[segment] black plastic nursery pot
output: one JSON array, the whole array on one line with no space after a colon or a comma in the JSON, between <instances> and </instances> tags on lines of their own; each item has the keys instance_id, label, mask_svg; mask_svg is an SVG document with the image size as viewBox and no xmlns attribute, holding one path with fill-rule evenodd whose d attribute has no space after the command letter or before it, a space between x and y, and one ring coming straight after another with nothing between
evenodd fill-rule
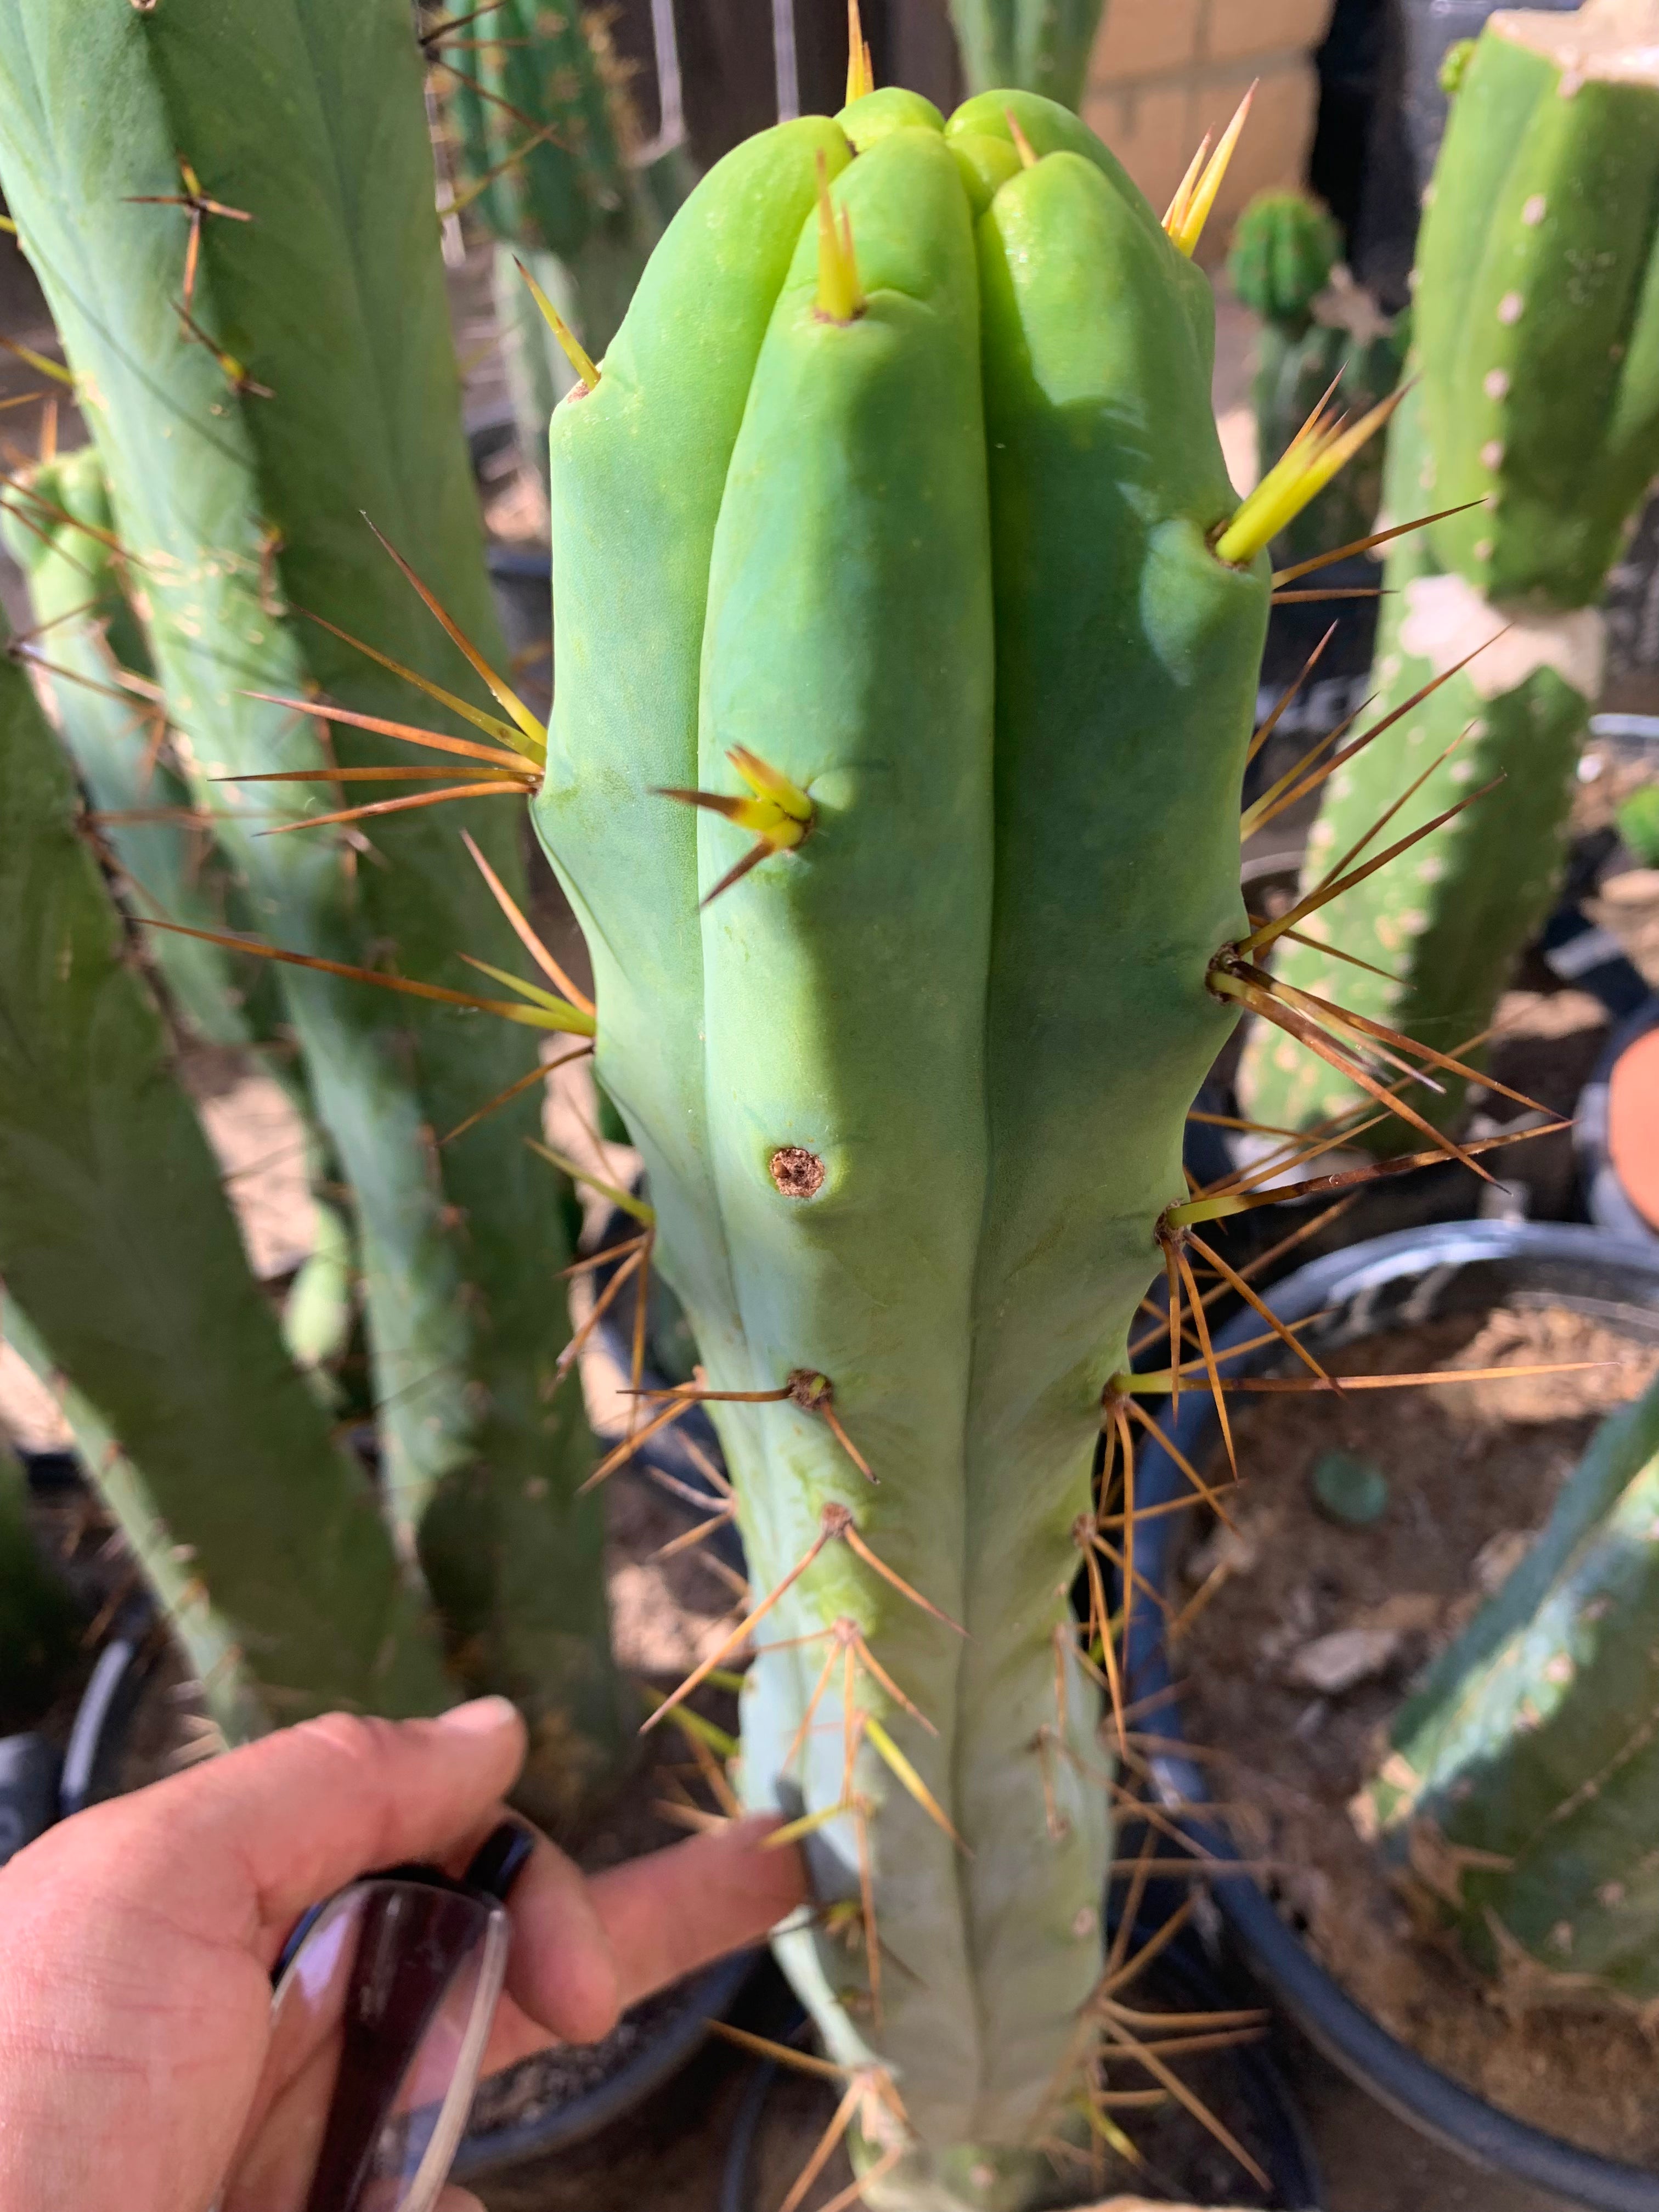
<instances>
[{"instance_id":1,"label":"black plastic nursery pot","mask_svg":"<svg viewBox=\"0 0 1659 2212\"><path fill-rule=\"evenodd\" d=\"M1279 1320L1306 1324L1298 1337L1316 1356L1364 1337L1451 1313L1478 1310L1518 1293L1535 1293L1635 1333L1659 1337L1659 1243L1644 1244L1582 1225L1475 1221L1402 1231L1330 1254L1278 1283L1269 1302ZM1420 2057L1356 2003L1317 1960L1261 1888L1243 1874L1215 1882L1215 1905L1261 1981L1316 2045L1380 2102L1467 2160L1597 2212L1659 2212L1659 2175L1587 2152L1504 2112ZM1127 1695L1135 1701L1160 1698L1158 1729L1168 1747L1154 1761L1156 1784L1166 1802L1189 1808L1208 1796L1200 1765L1180 1752L1181 1717L1168 1656L1151 1607L1138 1613L1126 1659ZM1185 1394L1170 1432L1176 1449L1200 1468L1216 1437L1212 1401L1201 1389ZM1151 1438L1137 1462L1137 1500L1152 1508L1188 1493L1190 1486L1170 1455ZM1155 1588L1164 1585L1172 1567L1177 1515L1151 1517L1137 1539L1138 1565ZM1276 1364L1274 1346L1228 1358L1229 1347L1261 1334L1260 1319L1246 1311L1217 1335L1216 1349L1224 1373L1261 1372ZM1226 1860L1239 1856L1225 1835L1188 1816L1187 1825L1206 1850Z\"/></svg>"}]
</instances>

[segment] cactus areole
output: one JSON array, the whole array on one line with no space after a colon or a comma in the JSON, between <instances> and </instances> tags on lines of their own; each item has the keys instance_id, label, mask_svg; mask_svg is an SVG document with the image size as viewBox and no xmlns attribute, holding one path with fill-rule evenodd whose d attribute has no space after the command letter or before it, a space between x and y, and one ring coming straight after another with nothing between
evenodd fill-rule
<instances>
[{"instance_id":1,"label":"cactus areole","mask_svg":"<svg viewBox=\"0 0 1659 2212\"><path fill-rule=\"evenodd\" d=\"M1269 592L1266 561L1211 550L1236 507L1211 417L1209 290L1104 147L1066 110L1032 94L984 94L945 122L918 96L887 90L750 140L708 175L665 234L597 380L559 406L550 437L558 692L536 823L583 921L597 974L599 1075L645 1155L663 1269L690 1315L739 1496L758 1656L742 1697L744 1794L803 1823L820 1912L780 1948L837 2063L868 2069L860 2156L907 2204L1016 2204L1051 2172L1035 2145L1076 2100L1102 1960L1109 1763L1069 1603L1105 1387L1160 1259L1158 1216L1182 1196L1182 1119L1232 1018L1206 983L1212 957L1240 932L1237 804Z\"/></svg>"}]
</instances>

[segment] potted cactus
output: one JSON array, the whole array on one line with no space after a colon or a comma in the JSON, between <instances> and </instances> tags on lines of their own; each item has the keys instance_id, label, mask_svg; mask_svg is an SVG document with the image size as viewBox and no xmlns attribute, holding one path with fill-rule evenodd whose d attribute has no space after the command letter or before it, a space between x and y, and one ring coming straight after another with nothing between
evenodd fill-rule
<instances>
[{"instance_id":1,"label":"potted cactus","mask_svg":"<svg viewBox=\"0 0 1659 2212\"><path fill-rule=\"evenodd\" d=\"M1307 880L1329 870L1409 780L1414 787L1393 826L1418 829L1478 785L1504 780L1475 829L1460 814L1367 881L1334 931L1319 922L1280 951L1281 979L1317 1000L1341 983L1356 1008L1455 1051L1486 1030L1511 963L1547 910L1562 860L1576 761L1601 678L1604 622L1595 603L1659 459L1656 241L1659 240L1659 10L1648 0L1590 0L1575 13L1502 12L1462 60L1449 125L1425 210L1413 303L1414 385L1390 428L1385 504L1395 520L1440 509L1428 531L1396 538L1389 551L1375 680L1383 704L1399 708L1438 676L1439 689L1405 716L1399 741L1333 766L1308 845ZM1238 1086L1245 1113L1265 1124L1301 1126L1355 1103L1354 1085L1261 1032L1248 1043ZM1460 1111L1464 1085L1455 1079L1422 1102L1425 1115L1448 1126ZM1385 1150L1396 1140L1380 1125L1369 1141Z\"/></svg>"},{"instance_id":2,"label":"potted cactus","mask_svg":"<svg viewBox=\"0 0 1659 2212\"><path fill-rule=\"evenodd\" d=\"M1103 2069L1127 2034L1102 1978L1109 1760L1097 1732L1115 1661L1103 1617L1079 1638L1067 1591L1096 1549L1090 1468L1102 1422L1133 1423L1113 1389L1130 1320L1159 1264L1190 1281L1179 1156L1184 1112L1235 1017L1230 963L1248 936L1237 896L1237 807L1269 592L1263 546L1368 434L1320 423L1237 514L1209 412L1210 298L1188 257L1215 176L1163 226L1102 144L1060 106L1027 93L988 94L951 118L895 89L761 135L703 180L653 257L617 338L556 411L550 442L557 694L533 819L586 929L595 970L597 1073L644 1158L659 1266L690 1319L702 1370L663 1394L641 1438L697 1406L714 1416L735 1486L754 1598L726 1647L755 1645L743 1695L742 1792L750 1805L783 1807L812 1864L821 1911L778 1948L849 2091L841 2112L872 2203L1016 2207L1047 2192L1067 2131L1110 2111Z\"/></svg>"},{"instance_id":3,"label":"potted cactus","mask_svg":"<svg viewBox=\"0 0 1659 2212\"><path fill-rule=\"evenodd\" d=\"M1389 1368L1399 1333L1452 1330L1455 1344L1494 1309L1509 1306L1623 1336L1626 1373L1585 1372L1583 1400L1563 1409L1535 1385L1486 1452L1534 1453L1529 1498L1548 1500L1528 1543L1515 1522L1530 1510L1499 1481L1485 1511L1498 1516L1502 1540L1472 1552L1479 1571L1443 1619L1463 1623L1415 1678L1398 1668L1333 1748L1344 1689L1308 1699L1301 1729L1283 1724L1284 1662L1263 1654L1252 1688L1277 1749L1239 1786L1270 1823L1272 1863L1217 1886L1219 1911L1275 1996L1343 2067L1395 2110L1474 2160L1564 2202L1624 2212L1659 2205L1659 2178L1609 2142L1641 2136L1651 2074L1633 2020L1659 1961L1651 1922L1651 1573L1656 1385L1640 1386L1659 1339L1659 1269L1650 1249L1583 1226L1479 1221L1395 1232L1321 1258L1273 1288L1272 1310L1311 1352L1369 1379ZM1158 1788L1209 1849L1241 1856L1237 1825L1203 1805L1223 1790L1210 1755L1184 1755L1206 1698L1206 1653L1187 1646L1172 1664L1156 1611L1142 1612L1127 1662L1131 1694L1158 1699ZM1199 1609L1178 1571L1190 1537L1188 1465L1202 1469L1219 1443L1212 1407L1198 1393L1184 1398L1138 1472L1146 1524L1139 1565L1152 1582ZM1241 1441L1243 1470L1261 1474L1281 1544L1296 1551L1300 1530L1328 1525L1298 1568L1328 1587L1342 1557L1351 1575L1375 1539L1374 1522L1333 1528L1330 1502L1307 1515L1295 1501L1309 1439L1282 1435L1283 1457L1261 1462ZM1411 1474L1430 1506L1480 1481L1476 1437L1463 1419L1447 1462L1421 1430L1400 1436L1390 1480ZM1214 1352L1233 1392L1292 1388L1283 1351L1247 1313L1217 1333ZM1526 1439L1553 1416L1634 1390L1638 1395L1595 1429L1577 1465ZM1432 1563L1389 1593L1396 1615L1444 1585L1443 1554L1480 1538L1479 1508L1454 1533L1437 1527ZM1417 1505L1395 1499L1396 1556L1428 1551ZM1303 1875L1310 1837L1334 1891L1324 1899ZM1235 1396L1231 1405L1282 1406L1283 1399ZM1253 1622L1267 1595L1237 1600ZM1241 1518L1245 1547L1261 1532Z\"/></svg>"}]
</instances>

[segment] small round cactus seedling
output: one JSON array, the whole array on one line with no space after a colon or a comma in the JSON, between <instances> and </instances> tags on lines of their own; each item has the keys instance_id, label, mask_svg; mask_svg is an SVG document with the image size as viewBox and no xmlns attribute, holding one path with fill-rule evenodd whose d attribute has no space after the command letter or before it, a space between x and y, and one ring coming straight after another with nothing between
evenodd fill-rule
<instances>
[{"instance_id":1,"label":"small round cactus seedling","mask_svg":"<svg viewBox=\"0 0 1659 2212\"><path fill-rule=\"evenodd\" d=\"M1280 325L1293 335L1306 328L1314 301L1326 288L1341 253L1341 240L1335 222L1319 204L1299 191L1272 191L1256 195L1239 218L1227 263L1227 274L1239 299L1265 320Z\"/></svg>"}]
</instances>

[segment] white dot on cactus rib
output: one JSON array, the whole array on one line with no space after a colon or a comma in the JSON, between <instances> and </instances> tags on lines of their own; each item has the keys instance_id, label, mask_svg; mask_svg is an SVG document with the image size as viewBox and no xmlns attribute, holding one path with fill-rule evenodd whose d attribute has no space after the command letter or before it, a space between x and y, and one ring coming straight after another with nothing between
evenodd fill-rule
<instances>
[{"instance_id":1,"label":"white dot on cactus rib","mask_svg":"<svg viewBox=\"0 0 1659 2212\"><path fill-rule=\"evenodd\" d=\"M1415 935L1422 933L1428 924L1428 916L1423 910L1411 908L1399 916L1399 927L1401 932L1408 935Z\"/></svg>"},{"instance_id":2,"label":"white dot on cactus rib","mask_svg":"<svg viewBox=\"0 0 1659 2212\"><path fill-rule=\"evenodd\" d=\"M1416 871L1418 881L1425 884L1431 884L1440 880L1445 872L1444 861L1437 856L1431 854L1420 860Z\"/></svg>"},{"instance_id":3,"label":"white dot on cactus rib","mask_svg":"<svg viewBox=\"0 0 1659 2212\"><path fill-rule=\"evenodd\" d=\"M1494 549L1492 541L1489 539L1483 539L1477 542L1473 550L1476 560L1484 562L1492 560Z\"/></svg>"},{"instance_id":4,"label":"white dot on cactus rib","mask_svg":"<svg viewBox=\"0 0 1659 2212\"><path fill-rule=\"evenodd\" d=\"M1287 1042L1279 1043L1275 1048L1273 1055L1274 1066L1284 1073L1295 1073L1298 1064L1297 1050L1293 1044Z\"/></svg>"},{"instance_id":5,"label":"white dot on cactus rib","mask_svg":"<svg viewBox=\"0 0 1659 2212\"><path fill-rule=\"evenodd\" d=\"M1383 658L1379 665L1378 675L1381 681L1386 684L1391 684L1399 674L1402 665L1401 656L1397 653L1389 653Z\"/></svg>"},{"instance_id":6,"label":"white dot on cactus rib","mask_svg":"<svg viewBox=\"0 0 1659 2212\"><path fill-rule=\"evenodd\" d=\"M1322 847L1328 845L1334 841L1336 833L1333 823L1322 819L1316 820L1310 833L1309 841L1310 845Z\"/></svg>"},{"instance_id":7,"label":"white dot on cactus rib","mask_svg":"<svg viewBox=\"0 0 1659 2212\"><path fill-rule=\"evenodd\" d=\"M1507 396L1510 387L1510 379L1507 371L1501 368L1494 368L1488 371L1483 380L1483 390L1491 399L1500 401Z\"/></svg>"},{"instance_id":8,"label":"white dot on cactus rib","mask_svg":"<svg viewBox=\"0 0 1659 2212\"><path fill-rule=\"evenodd\" d=\"M1559 1652L1551 1656L1542 1669L1545 1679L1553 1684L1559 1686L1568 1684L1573 1678L1575 1670L1574 1662L1569 1653Z\"/></svg>"},{"instance_id":9,"label":"white dot on cactus rib","mask_svg":"<svg viewBox=\"0 0 1659 2212\"><path fill-rule=\"evenodd\" d=\"M1425 726L1418 726L1407 732L1406 743L1410 745L1416 745L1420 744L1425 739L1426 732Z\"/></svg>"},{"instance_id":10,"label":"white dot on cactus rib","mask_svg":"<svg viewBox=\"0 0 1659 2212\"><path fill-rule=\"evenodd\" d=\"M1352 795L1353 787L1352 776L1344 771L1332 778L1330 787L1331 795L1334 800L1340 801Z\"/></svg>"},{"instance_id":11,"label":"white dot on cactus rib","mask_svg":"<svg viewBox=\"0 0 1659 2212\"><path fill-rule=\"evenodd\" d=\"M1419 475L1419 487L1425 490L1433 490L1436 480L1436 472L1434 461L1431 459L1425 461Z\"/></svg>"},{"instance_id":12,"label":"white dot on cactus rib","mask_svg":"<svg viewBox=\"0 0 1659 2212\"><path fill-rule=\"evenodd\" d=\"M1582 88L1584 79L1581 73L1569 70L1563 72L1559 87L1559 96L1565 100L1573 99Z\"/></svg>"},{"instance_id":13,"label":"white dot on cactus rib","mask_svg":"<svg viewBox=\"0 0 1659 2212\"><path fill-rule=\"evenodd\" d=\"M1425 209L1434 204L1437 195L1436 185L1431 179L1423 188L1420 194L1420 204Z\"/></svg>"},{"instance_id":14,"label":"white dot on cactus rib","mask_svg":"<svg viewBox=\"0 0 1659 2212\"><path fill-rule=\"evenodd\" d=\"M1463 784L1471 780L1474 773L1474 763L1468 759L1458 759L1450 763L1449 773L1449 778L1454 783Z\"/></svg>"},{"instance_id":15,"label":"white dot on cactus rib","mask_svg":"<svg viewBox=\"0 0 1659 2212\"><path fill-rule=\"evenodd\" d=\"M1504 455L1504 446L1502 441L1494 439L1487 441L1481 448L1480 458L1484 467L1494 471L1501 466Z\"/></svg>"},{"instance_id":16,"label":"white dot on cactus rib","mask_svg":"<svg viewBox=\"0 0 1659 2212\"><path fill-rule=\"evenodd\" d=\"M1322 942L1328 936L1328 924L1323 913L1317 911L1305 918L1301 926L1301 931L1304 935Z\"/></svg>"},{"instance_id":17,"label":"white dot on cactus rib","mask_svg":"<svg viewBox=\"0 0 1659 2212\"><path fill-rule=\"evenodd\" d=\"M1488 725L1481 719L1474 719L1468 724L1462 734L1466 738L1478 741L1488 735Z\"/></svg>"},{"instance_id":18,"label":"white dot on cactus rib","mask_svg":"<svg viewBox=\"0 0 1659 2212\"><path fill-rule=\"evenodd\" d=\"M1541 193L1530 196L1524 204L1522 212L1522 221L1529 227L1535 227L1542 222L1547 210L1547 198Z\"/></svg>"},{"instance_id":19,"label":"white dot on cactus rib","mask_svg":"<svg viewBox=\"0 0 1659 2212\"><path fill-rule=\"evenodd\" d=\"M1499 322L1510 326L1518 321L1523 311L1524 302L1522 295L1519 292L1511 291L1505 294L1499 301L1497 312Z\"/></svg>"},{"instance_id":20,"label":"white dot on cactus rib","mask_svg":"<svg viewBox=\"0 0 1659 2212\"><path fill-rule=\"evenodd\" d=\"M1320 1110L1328 1117L1341 1113L1351 1103L1340 1091L1328 1091L1320 1101Z\"/></svg>"},{"instance_id":21,"label":"white dot on cactus rib","mask_svg":"<svg viewBox=\"0 0 1659 2212\"><path fill-rule=\"evenodd\" d=\"M1097 1913L1093 1906L1085 1905L1078 1911L1072 1923L1072 1935L1079 1941L1085 1940L1095 1933L1098 1923Z\"/></svg>"}]
</instances>

